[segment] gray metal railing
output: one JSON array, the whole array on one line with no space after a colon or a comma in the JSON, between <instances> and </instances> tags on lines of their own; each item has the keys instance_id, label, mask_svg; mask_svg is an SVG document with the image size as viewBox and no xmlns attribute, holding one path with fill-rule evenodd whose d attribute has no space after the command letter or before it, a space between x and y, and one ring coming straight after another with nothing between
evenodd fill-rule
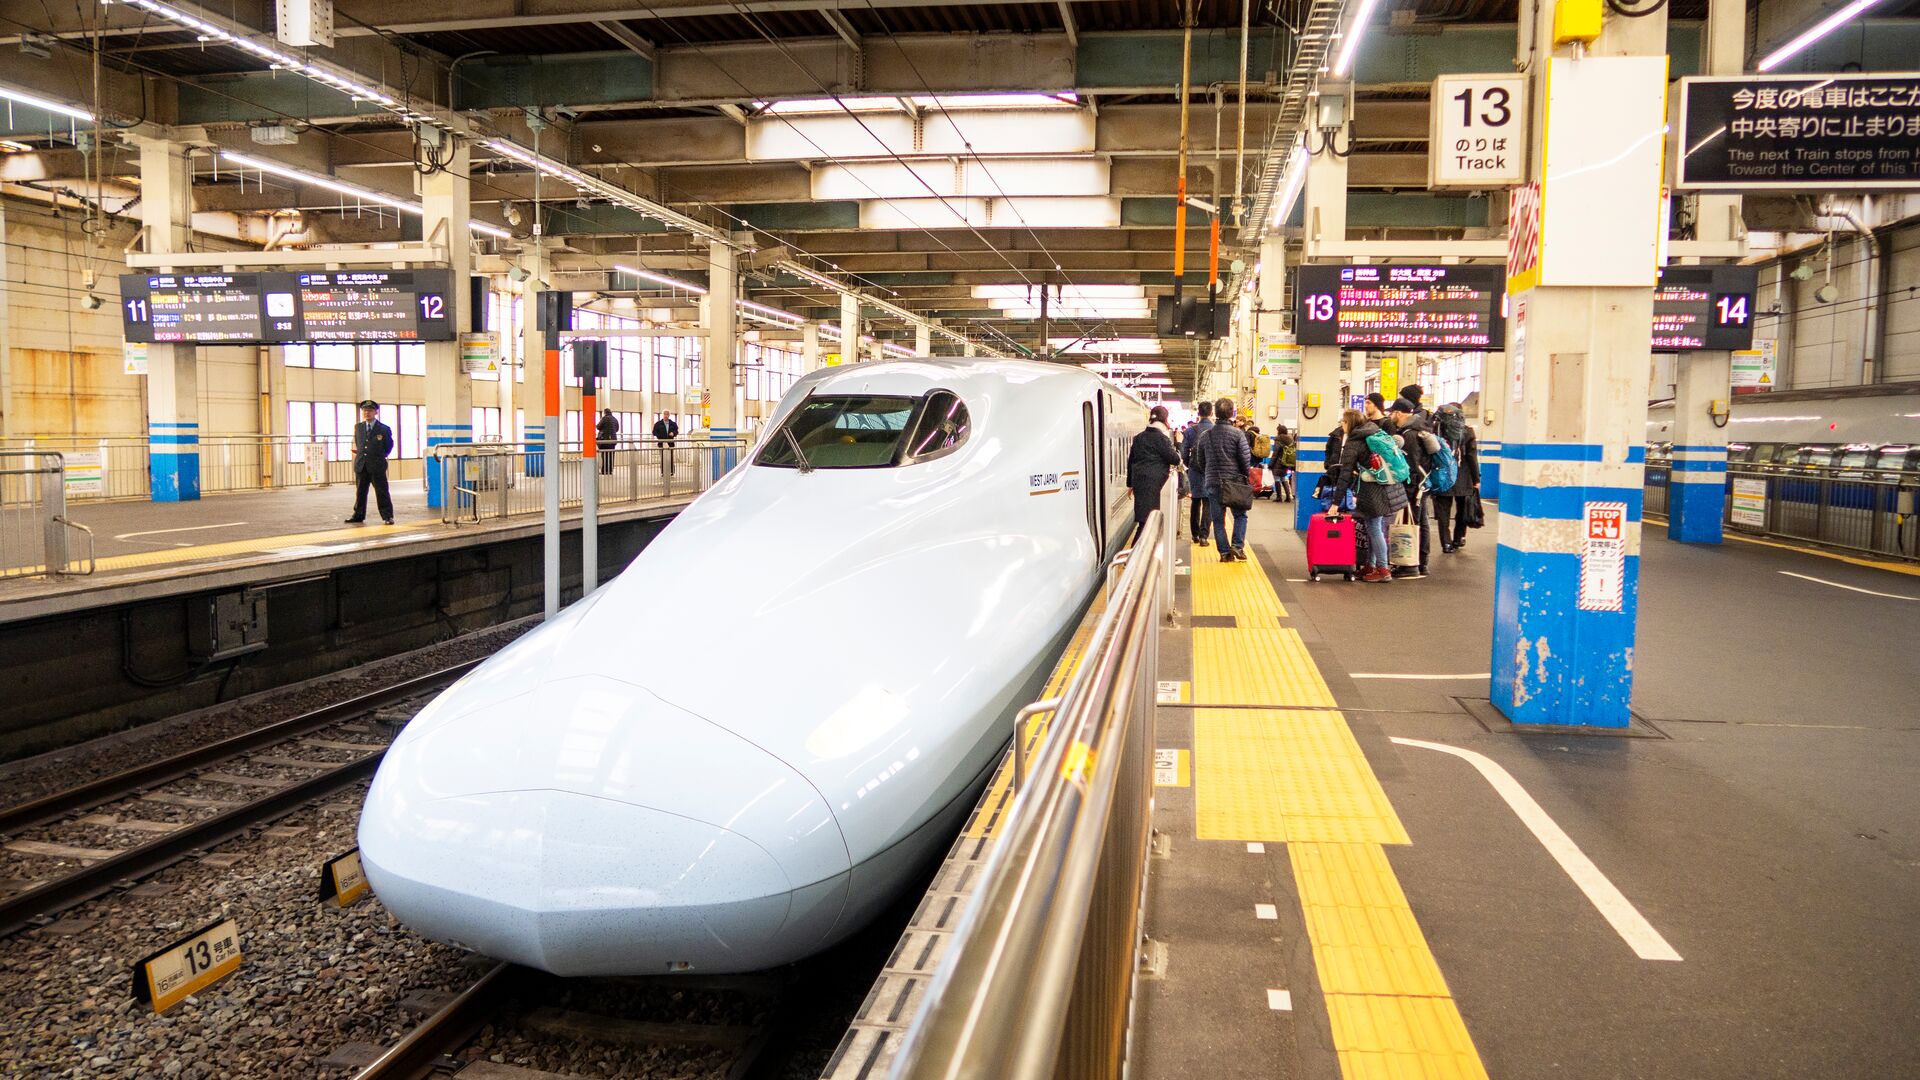
<instances>
[{"instance_id":1,"label":"gray metal railing","mask_svg":"<svg viewBox=\"0 0 1920 1080\"><path fill-rule=\"evenodd\" d=\"M1883 556L1920 561L1920 475L1905 471L1784 464L1729 463L1724 481L1726 494L1722 516L1724 528L1752 535L1796 539ZM1673 474L1670 460L1650 458L1646 467L1644 508L1650 514L1670 513Z\"/></svg>"},{"instance_id":2,"label":"gray metal railing","mask_svg":"<svg viewBox=\"0 0 1920 1080\"><path fill-rule=\"evenodd\" d=\"M713 440L697 434L664 441L650 438L621 439L611 450L603 447L590 463L582 459L580 442L562 443L552 452L540 444L488 442L440 444L430 452L440 465L442 522L453 524L544 513L545 483L559 482L561 507L579 507L582 502L581 469L598 469L596 498L600 507L695 494L710 486L714 477L742 458L749 444L745 439Z\"/></svg>"},{"instance_id":3,"label":"gray metal railing","mask_svg":"<svg viewBox=\"0 0 1920 1080\"><path fill-rule=\"evenodd\" d=\"M204 494L277 489L353 482L349 437L296 438L284 435L208 434L198 439L200 490ZM62 453L70 465L80 458L99 462L100 484L71 494L73 501L147 498L150 494L151 476L148 438L137 436L80 437L42 435L13 438L13 448Z\"/></svg>"},{"instance_id":4,"label":"gray metal railing","mask_svg":"<svg viewBox=\"0 0 1920 1080\"><path fill-rule=\"evenodd\" d=\"M1040 747L1022 770L1022 784L940 970L893 1065L892 1080L1018 1080L1111 1078L1121 1075L1128 1045L1151 822L1153 726L1158 640L1173 552L1163 521L1155 517L1132 550Z\"/></svg>"},{"instance_id":5,"label":"gray metal railing","mask_svg":"<svg viewBox=\"0 0 1920 1080\"><path fill-rule=\"evenodd\" d=\"M92 573L94 566L92 531L67 519L65 500L66 473L62 455L56 452L0 449L0 578L51 574ZM72 556L70 539L76 535L84 542L84 556L77 561Z\"/></svg>"}]
</instances>

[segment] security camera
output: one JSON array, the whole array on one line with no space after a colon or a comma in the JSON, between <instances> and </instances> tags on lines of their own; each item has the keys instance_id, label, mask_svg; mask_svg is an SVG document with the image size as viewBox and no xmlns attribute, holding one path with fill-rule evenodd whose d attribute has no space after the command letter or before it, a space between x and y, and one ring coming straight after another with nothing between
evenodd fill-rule
<instances>
[{"instance_id":1,"label":"security camera","mask_svg":"<svg viewBox=\"0 0 1920 1080\"><path fill-rule=\"evenodd\" d=\"M1830 282L1819 287L1814 294L1816 300L1822 303L1831 303L1838 298L1839 292L1836 286Z\"/></svg>"},{"instance_id":2,"label":"security camera","mask_svg":"<svg viewBox=\"0 0 1920 1080\"><path fill-rule=\"evenodd\" d=\"M100 308L104 302L101 297L93 293L89 293L84 296L83 303L84 307L89 310L96 310Z\"/></svg>"},{"instance_id":3,"label":"security camera","mask_svg":"<svg viewBox=\"0 0 1920 1080\"><path fill-rule=\"evenodd\" d=\"M528 271L522 266L514 265L509 271L510 280L515 283L520 283L526 281L530 275Z\"/></svg>"},{"instance_id":4,"label":"security camera","mask_svg":"<svg viewBox=\"0 0 1920 1080\"><path fill-rule=\"evenodd\" d=\"M1793 269L1790 273L1791 278L1797 281L1806 281L1811 279L1814 273L1812 266L1807 263L1801 263Z\"/></svg>"},{"instance_id":5,"label":"security camera","mask_svg":"<svg viewBox=\"0 0 1920 1080\"><path fill-rule=\"evenodd\" d=\"M508 225L516 227L522 223L523 217L521 211L511 200L503 199L500 203L500 210Z\"/></svg>"}]
</instances>

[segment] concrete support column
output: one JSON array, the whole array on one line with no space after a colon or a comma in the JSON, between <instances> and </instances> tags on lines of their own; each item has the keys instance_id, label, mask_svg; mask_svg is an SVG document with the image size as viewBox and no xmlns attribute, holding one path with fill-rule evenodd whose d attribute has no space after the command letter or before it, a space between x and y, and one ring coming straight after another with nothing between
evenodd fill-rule
<instances>
[{"instance_id":1,"label":"concrete support column","mask_svg":"<svg viewBox=\"0 0 1920 1080\"><path fill-rule=\"evenodd\" d=\"M543 476L545 463L545 333L538 328L538 295L550 287L550 259L543 248L522 251L517 263L528 275L519 284L520 324L520 352L524 379L517 384L517 409L525 415L524 441L526 446L525 473L529 476ZM503 421L503 427L512 428L511 412Z\"/></svg>"},{"instance_id":2,"label":"concrete support column","mask_svg":"<svg viewBox=\"0 0 1920 1080\"><path fill-rule=\"evenodd\" d=\"M703 325L707 332L706 348L703 353L702 384L711 396L711 407L707 425L713 438L734 439L738 426L736 372L739 351L736 298L739 287L735 248L715 241L710 246L709 292L704 299ZM716 478L737 465L738 450L714 451L713 474Z\"/></svg>"},{"instance_id":3,"label":"concrete support column","mask_svg":"<svg viewBox=\"0 0 1920 1080\"><path fill-rule=\"evenodd\" d=\"M445 168L423 178L423 237L446 246L451 284L445 303L451 324L462 330L470 326L468 281L471 264L469 169L469 145L461 141ZM472 442L472 379L460 370L457 341L426 343L426 440L429 456L434 445ZM426 462L429 508L440 508L443 496L440 463L430 455Z\"/></svg>"},{"instance_id":4,"label":"concrete support column","mask_svg":"<svg viewBox=\"0 0 1920 1080\"><path fill-rule=\"evenodd\" d=\"M1668 493L1668 536L1675 541L1721 544L1726 495L1726 430L1712 416L1713 404L1731 397L1731 353L1723 351L1680 353L1676 362L1672 462ZM1706 70L1708 74L1737 74L1743 70L1746 20L1744 0L1710 0L1706 40ZM1741 232L1739 196L1702 194L1698 199L1696 234L1701 241L1736 240Z\"/></svg>"},{"instance_id":5,"label":"concrete support column","mask_svg":"<svg viewBox=\"0 0 1920 1080\"><path fill-rule=\"evenodd\" d=\"M1614 220L1614 205L1592 207L1592 217L1610 224L1605 232L1546 222L1541 234L1557 279L1512 294L1506 347L1514 386L1506 396L1499 534L1495 573L1490 698L1514 723L1619 728L1628 726L1636 624L1648 366L1651 355L1654 220L1638 211L1657 205L1661 176L1649 168L1643 177L1624 175L1607 196L1632 210ZM1613 161L1628 161L1646 136L1625 130L1551 131L1545 91L1556 0L1523 0L1520 18L1530 20L1540 52L1530 58L1533 103L1531 174L1543 183L1542 203L1552 208L1559 179L1544 168L1542 146L1574 138L1590 156L1619 150ZM1613 57L1662 55L1666 49L1666 16L1660 12L1645 18L1611 19L1584 56L1605 62ZM1645 252L1644 284L1579 285L1576 266L1558 264L1554 250L1577 239L1584 267L1614 254L1607 245L1618 244L1636 260ZM1623 101L1646 100L1656 76L1642 70L1642 86L1608 80ZM1621 231L1624 222L1644 222L1645 236ZM1569 45L1559 54L1581 63Z\"/></svg>"},{"instance_id":6,"label":"concrete support column","mask_svg":"<svg viewBox=\"0 0 1920 1080\"><path fill-rule=\"evenodd\" d=\"M931 328L926 324L916 324L915 331L915 352L917 356L925 357L932 355Z\"/></svg>"},{"instance_id":7,"label":"concrete support column","mask_svg":"<svg viewBox=\"0 0 1920 1080\"><path fill-rule=\"evenodd\" d=\"M1323 511L1326 504L1311 493L1327 469L1326 456L1329 434L1339 423L1345 404L1341 397L1341 354L1336 346L1307 346L1302 349L1302 375L1300 389L1302 409L1296 454L1296 529L1305 530L1312 516Z\"/></svg>"},{"instance_id":8,"label":"concrete support column","mask_svg":"<svg viewBox=\"0 0 1920 1080\"><path fill-rule=\"evenodd\" d=\"M1726 495L1727 439L1723 416L1717 423L1710 411L1715 401L1727 403L1731 393L1731 353L1722 351L1682 354L1677 364L1672 435L1672 461L1668 493L1668 536L1675 541L1721 544Z\"/></svg>"},{"instance_id":9,"label":"concrete support column","mask_svg":"<svg viewBox=\"0 0 1920 1080\"><path fill-rule=\"evenodd\" d=\"M841 353L843 364L852 364L864 359L860 345L861 328L860 305L856 294L850 292L841 294L841 315L839 324L842 332Z\"/></svg>"},{"instance_id":10,"label":"concrete support column","mask_svg":"<svg viewBox=\"0 0 1920 1080\"><path fill-rule=\"evenodd\" d=\"M1502 434L1511 404L1511 386L1507 357L1504 352L1489 352L1484 355L1477 428L1476 432L1481 476L1481 496L1488 501L1499 499L1503 439Z\"/></svg>"},{"instance_id":11,"label":"concrete support column","mask_svg":"<svg viewBox=\"0 0 1920 1080\"><path fill-rule=\"evenodd\" d=\"M801 331L801 343L802 375L807 374L819 369L822 365L820 342L820 322L810 320L803 324Z\"/></svg>"},{"instance_id":12,"label":"concrete support column","mask_svg":"<svg viewBox=\"0 0 1920 1080\"><path fill-rule=\"evenodd\" d=\"M153 501L188 501L200 498L199 416L197 356L196 346L155 344L149 348L149 374L147 378L147 404L149 439L150 495ZM141 188L140 208L146 248L150 253L165 254L188 251L191 220L191 166L184 146L159 139L139 139Z\"/></svg>"},{"instance_id":13,"label":"concrete support column","mask_svg":"<svg viewBox=\"0 0 1920 1080\"><path fill-rule=\"evenodd\" d=\"M359 402L373 397L373 373L371 363L371 349L355 346L356 397Z\"/></svg>"}]
</instances>

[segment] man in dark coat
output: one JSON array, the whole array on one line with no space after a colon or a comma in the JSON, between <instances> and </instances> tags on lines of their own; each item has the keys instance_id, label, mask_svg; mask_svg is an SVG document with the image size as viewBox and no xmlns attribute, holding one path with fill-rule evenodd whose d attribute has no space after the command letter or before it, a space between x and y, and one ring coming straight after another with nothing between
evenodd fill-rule
<instances>
[{"instance_id":1,"label":"man in dark coat","mask_svg":"<svg viewBox=\"0 0 1920 1080\"><path fill-rule=\"evenodd\" d=\"M394 511L387 478L388 459L394 448L393 436L390 428L378 419L379 405L369 398L360 403L361 420L353 430L353 463L356 485L356 495L353 513L345 522L352 524L364 523L369 487L375 492L378 511L386 524L394 524Z\"/></svg>"},{"instance_id":2,"label":"man in dark coat","mask_svg":"<svg viewBox=\"0 0 1920 1080\"><path fill-rule=\"evenodd\" d=\"M1210 495L1210 512L1216 545L1222 562L1245 561L1244 543L1247 526L1247 510L1237 507L1231 509L1234 523L1230 538L1226 525L1227 508L1220 496L1221 486L1226 480L1246 484L1252 461L1250 445L1247 437L1234 423L1235 403L1224 396L1214 403L1214 423L1194 448L1194 462Z\"/></svg>"},{"instance_id":3,"label":"man in dark coat","mask_svg":"<svg viewBox=\"0 0 1920 1080\"><path fill-rule=\"evenodd\" d=\"M1433 437L1426 420L1420 416L1412 403L1401 397L1388 408L1393 433L1402 436L1403 450L1409 465L1409 479L1406 485L1406 494L1419 537L1419 565L1415 572L1421 576L1427 575L1430 546L1430 532L1425 503L1420 488L1432 466L1431 453L1426 447L1426 438Z\"/></svg>"},{"instance_id":4,"label":"man in dark coat","mask_svg":"<svg viewBox=\"0 0 1920 1080\"><path fill-rule=\"evenodd\" d=\"M1198 419L1185 429L1183 435L1183 447L1184 463L1190 476L1190 535L1195 545L1205 545L1210 516L1207 511L1206 478L1197 465L1196 456L1201 442L1214 425L1212 418L1213 402L1201 401L1196 408Z\"/></svg>"},{"instance_id":5,"label":"man in dark coat","mask_svg":"<svg viewBox=\"0 0 1920 1080\"><path fill-rule=\"evenodd\" d=\"M1442 553L1451 553L1463 546L1470 519L1470 503L1479 496L1480 472L1476 432L1458 416L1460 406L1450 403L1436 414L1440 435L1453 449L1458 465L1456 482L1448 492L1433 495ZM1448 437L1450 431L1458 433L1457 441Z\"/></svg>"},{"instance_id":6,"label":"man in dark coat","mask_svg":"<svg viewBox=\"0 0 1920 1080\"><path fill-rule=\"evenodd\" d=\"M1165 406L1154 406L1150 413L1150 425L1135 436L1130 447L1127 472L1127 483L1133 497L1136 526L1130 542L1137 542L1143 532L1148 516L1161 506L1162 492L1171 470L1180 464L1180 456L1174 448L1168 423L1169 413Z\"/></svg>"},{"instance_id":7,"label":"man in dark coat","mask_svg":"<svg viewBox=\"0 0 1920 1080\"><path fill-rule=\"evenodd\" d=\"M651 430L654 438L661 443L662 475L670 478L674 470L673 439L679 434L679 426L669 413L663 412L654 424Z\"/></svg>"},{"instance_id":8,"label":"man in dark coat","mask_svg":"<svg viewBox=\"0 0 1920 1080\"><path fill-rule=\"evenodd\" d=\"M598 445L600 461L600 474L611 474L614 466L614 453L620 429L619 421L610 408L603 408L602 413L596 425L596 440Z\"/></svg>"}]
</instances>

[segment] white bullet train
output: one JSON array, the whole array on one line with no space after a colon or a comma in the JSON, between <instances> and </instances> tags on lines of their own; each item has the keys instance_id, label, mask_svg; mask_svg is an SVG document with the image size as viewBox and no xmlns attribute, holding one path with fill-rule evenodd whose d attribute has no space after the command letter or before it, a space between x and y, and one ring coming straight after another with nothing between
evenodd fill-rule
<instances>
[{"instance_id":1,"label":"white bullet train","mask_svg":"<svg viewBox=\"0 0 1920 1080\"><path fill-rule=\"evenodd\" d=\"M615 580L481 665L417 714L384 757L358 827L362 866L379 898L404 924L427 936L561 975L752 971L800 960L859 930L951 841L1010 737L1012 713L1034 698L1132 526L1125 457L1147 409L1119 388L1075 366L978 359L919 359L831 367L802 378L783 400L755 452L676 518Z\"/></svg>"}]
</instances>

